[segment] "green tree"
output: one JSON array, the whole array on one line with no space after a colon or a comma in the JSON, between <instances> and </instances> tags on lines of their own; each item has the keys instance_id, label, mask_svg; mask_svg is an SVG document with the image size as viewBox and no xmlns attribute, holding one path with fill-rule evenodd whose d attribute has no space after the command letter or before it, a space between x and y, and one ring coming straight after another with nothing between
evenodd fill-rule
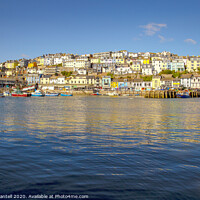
<instances>
[{"instance_id":1,"label":"green tree","mask_svg":"<svg viewBox=\"0 0 200 200\"><path fill-rule=\"evenodd\" d=\"M167 69L166 70L162 70L159 74L159 75L166 74L173 74L173 72L171 70Z\"/></svg>"},{"instance_id":2,"label":"green tree","mask_svg":"<svg viewBox=\"0 0 200 200\"><path fill-rule=\"evenodd\" d=\"M152 81L152 77L154 76L150 75L152 76L140 76L141 79L143 79L143 81Z\"/></svg>"},{"instance_id":3,"label":"green tree","mask_svg":"<svg viewBox=\"0 0 200 200\"><path fill-rule=\"evenodd\" d=\"M114 78L114 74L110 73L107 73L107 76L111 76L109 77Z\"/></svg>"},{"instance_id":4,"label":"green tree","mask_svg":"<svg viewBox=\"0 0 200 200\"><path fill-rule=\"evenodd\" d=\"M68 72L66 71L62 71L61 74L66 77L72 76L71 75L73 72L72 71Z\"/></svg>"}]
</instances>

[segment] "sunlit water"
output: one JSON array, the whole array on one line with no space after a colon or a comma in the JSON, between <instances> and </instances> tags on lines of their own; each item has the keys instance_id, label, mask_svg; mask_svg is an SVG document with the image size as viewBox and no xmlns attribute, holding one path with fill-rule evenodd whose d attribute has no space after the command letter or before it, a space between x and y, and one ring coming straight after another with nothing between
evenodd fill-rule
<instances>
[{"instance_id":1,"label":"sunlit water","mask_svg":"<svg viewBox=\"0 0 200 200\"><path fill-rule=\"evenodd\" d=\"M124 97L66 97L32 98L15 98L9 97L0 99L0 188L0 194L48 194L69 194L88 195L90 199L122 199L126 200L133 199L200 199L200 99L148 99Z\"/></svg>"}]
</instances>

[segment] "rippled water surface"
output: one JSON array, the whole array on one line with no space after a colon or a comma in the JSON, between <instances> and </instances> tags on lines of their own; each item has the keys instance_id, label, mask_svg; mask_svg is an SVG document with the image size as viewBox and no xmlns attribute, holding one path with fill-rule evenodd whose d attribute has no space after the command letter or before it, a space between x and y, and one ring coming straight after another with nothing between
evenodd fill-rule
<instances>
[{"instance_id":1,"label":"rippled water surface","mask_svg":"<svg viewBox=\"0 0 200 200\"><path fill-rule=\"evenodd\" d=\"M25 98L15 98L9 97L0 99L0 194L69 194L88 195L90 199L200 199L200 99L148 99L124 97L79 97Z\"/></svg>"}]
</instances>

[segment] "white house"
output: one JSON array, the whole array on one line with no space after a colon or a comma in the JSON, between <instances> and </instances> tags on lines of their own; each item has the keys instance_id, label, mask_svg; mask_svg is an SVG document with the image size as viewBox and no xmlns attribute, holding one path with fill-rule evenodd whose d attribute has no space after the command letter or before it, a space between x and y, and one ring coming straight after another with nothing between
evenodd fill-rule
<instances>
[{"instance_id":1,"label":"white house","mask_svg":"<svg viewBox=\"0 0 200 200\"><path fill-rule=\"evenodd\" d=\"M198 74L194 74L196 75L192 76L191 81L191 88L195 88L193 89L197 88L200 88L200 75Z\"/></svg>"},{"instance_id":2,"label":"white house","mask_svg":"<svg viewBox=\"0 0 200 200\"><path fill-rule=\"evenodd\" d=\"M191 88L191 79L193 75L191 74L182 74L181 77L181 85L187 88Z\"/></svg>"}]
</instances>

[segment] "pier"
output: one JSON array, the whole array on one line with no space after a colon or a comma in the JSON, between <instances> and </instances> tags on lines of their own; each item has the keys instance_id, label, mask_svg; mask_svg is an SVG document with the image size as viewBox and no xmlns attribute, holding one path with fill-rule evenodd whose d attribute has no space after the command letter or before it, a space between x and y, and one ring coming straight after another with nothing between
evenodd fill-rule
<instances>
[{"instance_id":1,"label":"pier","mask_svg":"<svg viewBox=\"0 0 200 200\"><path fill-rule=\"evenodd\" d=\"M177 92L175 91L167 91L160 90L156 91L146 91L144 97L147 98L177 98ZM196 91L192 91L191 90L190 95L191 98L200 97L200 94Z\"/></svg>"}]
</instances>

